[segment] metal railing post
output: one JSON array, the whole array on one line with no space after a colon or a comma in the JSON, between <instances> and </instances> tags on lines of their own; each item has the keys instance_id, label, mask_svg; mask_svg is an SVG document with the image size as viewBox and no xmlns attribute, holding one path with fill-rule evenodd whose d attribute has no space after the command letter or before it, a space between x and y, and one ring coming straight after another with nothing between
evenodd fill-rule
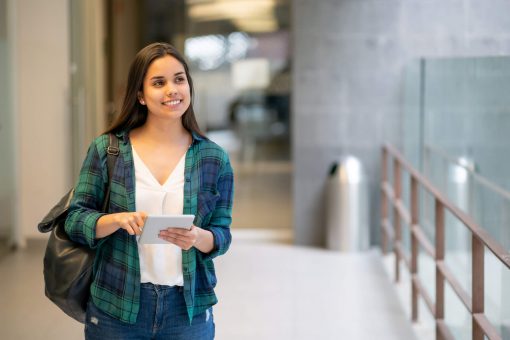
<instances>
[{"instance_id":1,"label":"metal railing post","mask_svg":"<svg viewBox=\"0 0 510 340\"><path fill-rule=\"evenodd\" d=\"M411 311L412 322L416 322L418 319L418 288L416 284L414 278L418 277L418 259L419 247L417 238L415 233L411 231L411 285L412 289L411 296L411 304L412 302ZM414 176L411 176L411 198L410 206L411 208L411 230L413 230L413 227L418 225L418 211L418 182Z\"/></svg>"},{"instance_id":2,"label":"metal railing post","mask_svg":"<svg viewBox=\"0 0 510 340\"><path fill-rule=\"evenodd\" d=\"M436 197L435 202L435 233L436 277L435 317L436 321L436 339L438 340L443 338L439 326L444 321L444 281L445 279L439 267L438 263L442 263L444 261L445 249L445 225L444 206Z\"/></svg>"},{"instance_id":3,"label":"metal railing post","mask_svg":"<svg viewBox=\"0 0 510 340\"><path fill-rule=\"evenodd\" d=\"M473 314L472 321L473 332L472 337L473 340L484 340L485 335L483 331L475 320L474 314L484 314L484 244L480 239L473 234L472 238L472 311Z\"/></svg>"},{"instance_id":4,"label":"metal railing post","mask_svg":"<svg viewBox=\"0 0 510 340\"><path fill-rule=\"evenodd\" d=\"M381 173L382 183L386 183L388 180L388 172L387 168L388 164L388 154L387 150L383 147L382 162L382 169ZM388 199L384 191L381 196L381 221L385 222L384 221L388 219ZM388 252L388 236L383 227L381 227L382 247L382 253L385 254Z\"/></svg>"},{"instance_id":5,"label":"metal railing post","mask_svg":"<svg viewBox=\"0 0 510 340\"><path fill-rule=\"evenodd\" d=\"M398 210L396 205L394 205L393 219L394 219L395 243L394 247L395 253L395 281L400 283L400 265L401 255L400 253L402 237L401 224L401 218ZM397 203L401 198L401 167L399 161L395 158L393 167L394 173L394 199Z\"/></svg>"}]
</instances>

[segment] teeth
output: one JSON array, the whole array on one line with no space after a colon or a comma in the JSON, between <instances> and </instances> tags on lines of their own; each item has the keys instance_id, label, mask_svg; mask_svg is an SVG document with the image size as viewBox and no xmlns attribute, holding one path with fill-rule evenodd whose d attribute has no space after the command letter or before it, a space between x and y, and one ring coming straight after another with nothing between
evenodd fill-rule
<instances>
[{"instance_id":1,"label":"teeth","mask_svg":"<svg viewBox=\"0 0 510 340\"><path fill-rule=\"evenodd\" d=\"M169 101L165 102L165 104L170 105L176 105L180 103L180 100L172 100L174 101Z\"/></svg>"}]
</instances>

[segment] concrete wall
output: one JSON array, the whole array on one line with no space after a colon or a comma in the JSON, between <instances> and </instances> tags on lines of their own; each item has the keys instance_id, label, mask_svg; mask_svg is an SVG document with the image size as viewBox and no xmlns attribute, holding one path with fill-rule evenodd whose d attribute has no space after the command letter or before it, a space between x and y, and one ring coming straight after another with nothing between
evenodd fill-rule
<instances>
[{"instance_id":1,"label":"concrete wall","mask_svg":"<svg viewBox=\"0 0 510 340\"><path fill-rule=\"evenodd\" d=\"M16 39L12 41L16 58L12 73L15 78L13 96L14 115L16 116L15 135L17 190L17 228L24 237L42 237L35 226L47 211L71 186L70 167L70 143L69 94L69 21L68 1L64 0L40 1L34 0L9 1L10 6L15 6L14 30Z\"/></svg>"},{"instance_id":2,"label":"concrete wall","mask_svg":"<svg viewBox=\"0 0 510 340\"><path fill-rule=\"evenodd\" d=\"M400 108L405 65L411 60L422 57L484 56L510 54L510 2L503 0L384 0L295 0L292 7L294 60L293 97L293 155L295 170L293 187L295 236L297 244L320 246L324 244L324 186L330 164L342 155L351 154L361 159L365 167L370 189L370 223L372 244L379 241L379 189L380 149L384 141L401 145L403 112Z\"/></svg>"}]
</instances>

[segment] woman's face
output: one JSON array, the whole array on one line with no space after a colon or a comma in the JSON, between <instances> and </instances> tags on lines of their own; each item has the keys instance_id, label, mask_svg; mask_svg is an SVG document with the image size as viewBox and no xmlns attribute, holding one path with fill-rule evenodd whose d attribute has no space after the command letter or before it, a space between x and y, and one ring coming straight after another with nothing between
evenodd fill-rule
<instances>
[{"instance_id":1,"label":"woman's face","mask_svg":"<svg viewBox=\"0 0 510 340\"><path fill-rule=\"evenodd\" d=\"M160 118L180 119L189 107L191 101L190 88L183 65L177 59L167 54L166 56L155 59L150 65L145 76L143 83L143 89L139 94L139 100L141 104L147 106L149 115Z\"/></svg>"}]
</instances>

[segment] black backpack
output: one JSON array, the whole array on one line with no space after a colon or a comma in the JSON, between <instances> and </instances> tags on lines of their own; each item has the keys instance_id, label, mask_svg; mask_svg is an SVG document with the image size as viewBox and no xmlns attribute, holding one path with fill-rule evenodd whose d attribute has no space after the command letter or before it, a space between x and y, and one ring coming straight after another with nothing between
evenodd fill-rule
<instances>
[{"instance_id":1,"label":"black backpack","mask_svg":"<svg viewBox=\"0 0 510 340\"><path fill-rule=\"evenodd\" d=\"M91 285L93 277L93 267L96 251L86 246L72 242L64 229L69 207L74 193L74 187L54 206L38 225L38 230L43 233L51 232L46 248L44 259L44 267L45 295L69 316L80 322L85 323L86 306L89 299ZM111 178L115 163L119 154L118 139L115 135L109 134L110 141L107 149L108 185L103 205L103 212L107 212L109 203Z\"/></svg>"}]
</instances>

